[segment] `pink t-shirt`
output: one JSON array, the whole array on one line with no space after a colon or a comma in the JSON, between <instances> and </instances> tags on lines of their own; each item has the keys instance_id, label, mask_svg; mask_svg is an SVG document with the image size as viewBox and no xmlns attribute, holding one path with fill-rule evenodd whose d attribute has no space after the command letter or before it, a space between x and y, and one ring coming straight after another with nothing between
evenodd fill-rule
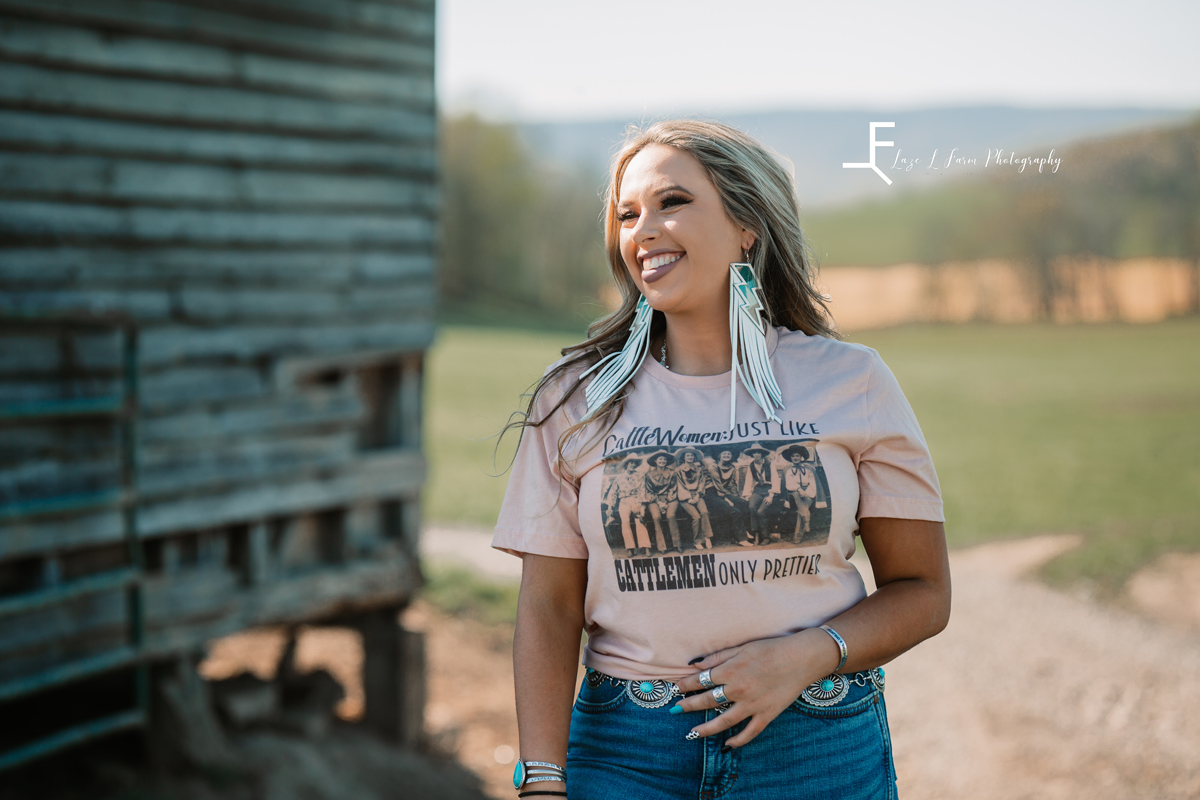
<instances>
[{"instance_id":1,"label":"pink t-shirt","mask_svg":"<svg viewBox=\"0 0 1200 800\"><path fill-rule=\"evenodd\" d=\"M492 545L515 555L526 553L589 560L584 619L588 638L583 664L619 678L676 680L695 671L686 663L696 657L758 639L783 636L824 623L867 596L861 576L850 561L861 516L944 520L938 480L919 425L893 374L872 348L776 327L767 332L772 367L783 394L782 424L770 421L739 384L736 425L729 430L730 374L695 376L675 374L646 357L615 427L599 439L586 433L557 457L558 436L587 410L581 389L544 426L523 430ZM539 399L534 418L539 420L562 394L549 389Z\"/></svg>"}]
</instances>

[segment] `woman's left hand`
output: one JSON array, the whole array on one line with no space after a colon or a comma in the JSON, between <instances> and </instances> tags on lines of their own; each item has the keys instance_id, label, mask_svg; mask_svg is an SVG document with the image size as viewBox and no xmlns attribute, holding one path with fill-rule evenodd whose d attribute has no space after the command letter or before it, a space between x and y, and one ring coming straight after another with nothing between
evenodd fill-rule
<instances>
[{"instance_id":1,"label":"woman's left hand","mask_svg":"<svg viewBox=\"0 0 1200 800\"><path fill-rule=\"evenodd\" d=\"M819 629L809 629L784 637L758 640L711 654L695 664L697 672L676 682L682 692L702 689L698 674L708 668L713 683L723 688L730 707L718 716L693 728L702 738L728 729L749 718L745 728L726 742L728 746L739 747L751 741L811 684L829 674L840 660L840 652L831 638ZM686 713L720 706L709 690L680 700L677 704Z\"/></svg>"}]
</instances>

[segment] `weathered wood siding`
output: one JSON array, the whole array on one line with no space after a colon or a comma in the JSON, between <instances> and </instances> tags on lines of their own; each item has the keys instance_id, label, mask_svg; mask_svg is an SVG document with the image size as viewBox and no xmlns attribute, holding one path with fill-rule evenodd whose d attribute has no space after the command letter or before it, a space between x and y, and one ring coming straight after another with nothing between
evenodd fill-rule
<instances>
[{"instance_id":1,"label":"weathered wood siding","mask_svg":"<svg viewBox=\"0 0 1200 800\"><path fill-rule=\"evenodd\" d=\"M416 587L417 499L425 471L420 446L422 352L431 341L437 212L433 0L0 0L0 407L46 408L58 401L120 396L123 340L117 322L137 330L136 528L143 547L144 654L194 648L206 638L256 623L305 620L405 602ZM60 499L117 489L122 481L117 424L98 414L0 421L0 605L129 568L120 508L66 511ZM128 613L124 588L0 616L0 683L123 646ZM16 512L42 502L43 513Z\"/></svg>"}]
</instances>

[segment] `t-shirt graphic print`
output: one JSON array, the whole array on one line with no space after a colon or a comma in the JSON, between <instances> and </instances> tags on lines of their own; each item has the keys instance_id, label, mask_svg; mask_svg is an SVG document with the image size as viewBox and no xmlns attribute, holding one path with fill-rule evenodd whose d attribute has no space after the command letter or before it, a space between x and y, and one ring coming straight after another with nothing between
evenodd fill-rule
<instances>
[{"instance_id":1,"label":"t-shirt graphic print","mask_svg":"<svg viewBox=\"0 0 1200 800\"><path fill-rule=\"evenodd\" d=\"M701 551L727 552L748 549L822 546L828 541L832 517L829 483L819 457L816 439L770 440L678 447L636 448L613 454L605 462L601 486L601 511L606 539L614 558L633 558Z\"/></svg>"}]
</instances>

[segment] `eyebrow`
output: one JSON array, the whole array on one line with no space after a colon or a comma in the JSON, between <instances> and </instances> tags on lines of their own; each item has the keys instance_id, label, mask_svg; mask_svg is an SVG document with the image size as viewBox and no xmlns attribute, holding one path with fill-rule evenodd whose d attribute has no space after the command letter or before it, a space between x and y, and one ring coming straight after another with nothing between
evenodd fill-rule
<instances>
[{"instance_id":1,"label":"eyebrow","mask_svg":"<svg viewBox=\"0 0 1200 800\"><path fill-rule=\"evenodd\" d=\"M682 192L694 196L693 193L684 187L677 184L673 184L656 191L654 194L659 196L674 191ZM628 205L630 201L620 201L616 206L621 207Z\"/></svg>"}]
</instances>

